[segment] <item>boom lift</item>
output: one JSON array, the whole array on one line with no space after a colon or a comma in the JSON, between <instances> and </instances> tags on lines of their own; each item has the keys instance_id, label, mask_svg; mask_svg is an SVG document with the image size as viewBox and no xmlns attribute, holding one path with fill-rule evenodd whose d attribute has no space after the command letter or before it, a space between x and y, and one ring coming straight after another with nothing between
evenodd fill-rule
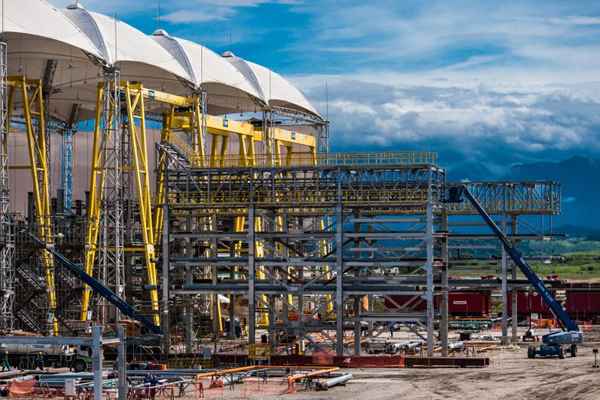
<instances>
[{"instance_id":1,"label":"boom lift","mask_svg":"<svg viewBox=\"0 0 600 400\"><path fill-rule=\"evenodd\" d=\"M576 357L577 345L583 342L583 335L578 326L570 317L526 261L523 256L513 245L507 237L483 208L477 199L471 194L466 185L460 185L449 188L447 203L453 203L462 202L462 196L464 195L501 242L505 250L549 308L561 325L562 331L552 332L542 336L542 346L530 346L528 350L528 357L533 359L537 356L548 357L557 357L564 358L564 346L569 346L569 351L572 357Z\"/></svg>"}]
</instances>

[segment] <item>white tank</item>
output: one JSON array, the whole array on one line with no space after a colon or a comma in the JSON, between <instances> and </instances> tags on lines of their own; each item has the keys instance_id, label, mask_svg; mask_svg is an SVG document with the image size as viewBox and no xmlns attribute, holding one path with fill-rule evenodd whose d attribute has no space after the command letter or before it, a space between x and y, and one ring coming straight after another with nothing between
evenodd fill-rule
<instances>
[{"instance_id":1,"label":"white tank","mask_svg":"<svg viewBox=\"0 0 600 400\"><path fill-rule=\"evenodd\" d=\"M4 350L11 354L36 354L41 353L45 355L67 355L73 353L69 346L63 345L33 344L0 344L0 350Z\"/></svg>"}]
</instances>

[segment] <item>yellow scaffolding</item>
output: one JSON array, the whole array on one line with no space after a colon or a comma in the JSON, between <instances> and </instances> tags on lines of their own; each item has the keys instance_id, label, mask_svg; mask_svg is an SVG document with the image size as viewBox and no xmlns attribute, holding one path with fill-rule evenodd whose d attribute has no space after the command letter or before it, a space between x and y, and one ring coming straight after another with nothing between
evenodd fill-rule
<instances>
[{"instance_id":1,"label":"yellow scaffolding","mask_svg":"<svg viewBox=\"0 0 600 400\"><path fill-rule=\"evenodd\" d=\"M48 150L46 140L46 124L42 80L30 80L24 76L8 77L7 84L9 90L7 119L6 120L9 129L17 94L21 96L22 105L27 137L28 149L33 186L33 192L35 207L35 216L38 236L47 246L52 246L54 242L51 215L51 205L49 181ZM58 323L55 315L57 305L55 281L54 258L47 250L42 250L40 255L45 274L46 285L48 300L48 320L50 334L58 335Z\"/></svg>"},{"instance_id":2,"label":"yellow scaffolding","mask_svg":"<svg viewBox=\"0 0 600 400\"><path fill-rule=\"evenodd\" d=\"M156 325L160 324L159 304L157 283L155 244L155 233L152 215L152 201L149 174L148 149L144 99L148 94L141 84L135 84L128 82L124 82L120 84L124 95L128 122L127 127L130 140L133 166L125 166L133 172L137 193L143 242L143 251L146 263L147 281L149 288L153 321ZM86 235L84 266L86 272L92 275L97 251L100 226L100 220L106 171L101 146L102 128L100 124L105 93L104 85L99 83L97 91L96 116L94 133L92 157L92 167L90 181L90 202L88 212L88 223ZM81 320L87 320L91 293L90 288L86 286L83 294L81 314ZM127 251L138 251L138 248L128 248ZM112 114L107 120L112 120ZM135 121L139 121L139 127Z\"/></svg>"},{"instance_id":3,"label":"yellow scaffolding","mask_svg":"<svg viewBox=\"0 0 600 400\"><path fill-rule=\"evenodd\" d=\"M125 99L129 123L133 165L138 196L148 282L153 314L155 323L159 324L155 245L161 236L164 219L162 207L165 201L165 175L167 167L167 154L160 154L158 162L156 196L153 209L152 205L149 178L147 139L144 99L168 105L169 110L163 114L163 126L160 140L173 144L184 153L192 167L217 167L238 166L257 166L255 143L266 139L263 128L255 126L251 123L202 114L201 99L200 95L182 96L145 88L141 84L124 81L120 84ZM86 238L85 271L92 274L97 249L104 175L100 138L101 132L100 121L104 97L103 85L98 85L92 167L90 183L90 208L88 214L89 223ZM271 127L268 134L275 146L275 159L272 166L291 165L294 154L294 144L309 147L313 164L317 162L316 153L316 140L313 136L277 127ZM87 319L90 295L89 288L85 289L82 305L82 319ZM238 143L238 154L234 161L229 154L229 143L232 136L236 136ZM209 155L205 154L205 133L210 135L211 150ZM236 217L234 229L242 230L245 222L243 217ZM257 268L258 279L265 279L265 268ZM255 229L262 230L262 219L257 217ZM268 315L263 313L260 323L268 325ZM174 133L182 130L187 137L182 139ZM259 256L264 250L259 242L256 252ZM282 159L281 146L286 148L286 159ZM218 301L217 316L221 315L220 305ZM134 122L139 120L139 129ZM222 331L222 324L220 320L219 327ZM266 295L262 300L266 304Z\"/></svg>"}]
</instances>

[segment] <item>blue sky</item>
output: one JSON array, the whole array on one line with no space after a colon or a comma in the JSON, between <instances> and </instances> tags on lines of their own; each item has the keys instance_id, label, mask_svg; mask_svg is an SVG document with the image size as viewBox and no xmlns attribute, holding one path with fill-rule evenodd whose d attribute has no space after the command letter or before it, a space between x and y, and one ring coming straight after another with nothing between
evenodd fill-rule
<instances>
[{"instance_id":1,"label":"blue sky","mask_svg":"<svg viewBox=\"0 0 600 400\"><path fill-rule=\"evenodd\" d=\"M413 1L203 0L160 0L161 26L172 34L200 42L216 51L233 50L236 54L269 67L288 77L302 89L322 112L329 110L333 149L383 151L417 149L438 151L443 161L451 165L481 164L493 172L501 173L512 163L564 159L576 154L600 158L600 46L600 1L521 1L517 2L445 0ZM87 8L116 16L150 34L157 26L158 0L82 0ZM69 1L51 0L57 6L65 6ZM325 101L325 82L328 86L328 108Z\"/></svg>"}]
</instances>

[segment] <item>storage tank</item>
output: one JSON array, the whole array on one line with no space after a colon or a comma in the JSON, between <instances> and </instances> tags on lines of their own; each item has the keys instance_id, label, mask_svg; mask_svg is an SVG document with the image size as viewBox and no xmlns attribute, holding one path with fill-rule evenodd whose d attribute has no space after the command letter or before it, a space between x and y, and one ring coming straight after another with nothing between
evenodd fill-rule
<instances>
[{"instance_id":1,"label":"storage tank","mask_svg":"<svg viewBox=\"0 0 600 400\"><path fill-rule=\"evenodd\" d=\"M62 345L34 344L0 344L0 349L7 351L10 354L36 354L41 353L45 355L69 355L74 353L70 346Z\"/></svg>"}]
</instances>

